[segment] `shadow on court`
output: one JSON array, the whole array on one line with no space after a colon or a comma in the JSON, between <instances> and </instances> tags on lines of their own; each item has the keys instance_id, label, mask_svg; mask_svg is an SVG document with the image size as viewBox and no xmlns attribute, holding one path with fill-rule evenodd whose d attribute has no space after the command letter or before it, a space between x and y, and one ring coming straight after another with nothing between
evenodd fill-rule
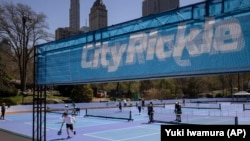
<instances>
[{"instance_id":1,"label":"shadow on court","mask_svg":"<svg viewBox=\"0 0 250 141\"><path fill-rule=\"evenodd\" d=\"M32 138L26 137L19 135L6 131L0 129L0 134L1 140L6 141L32 141Z\"/></svg>"}]
</instances>

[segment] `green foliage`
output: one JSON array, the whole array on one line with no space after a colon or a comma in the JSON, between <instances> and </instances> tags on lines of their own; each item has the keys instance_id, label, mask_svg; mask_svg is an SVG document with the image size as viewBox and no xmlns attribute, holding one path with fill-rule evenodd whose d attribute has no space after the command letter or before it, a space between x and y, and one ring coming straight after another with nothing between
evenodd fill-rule
<instances>
[{"instance_id":1,"label":"green foliage","mask_svg":"<svg viewBox=\"0 0 250 141\"><path fill-rule=\"evenodd\" d=\"M116 89L117 83L113 82L109 82L111 83L108 83L105 85L103 89L107 91L110 91Z\"/></svg>"},{"instance_id":2,"label":"green foliage","mask_svg":"<svg viewBox=\"0 0 250 141\"><path fill-rule=\"evenodd\" d=\"M91 85L76 85L72 90L70 97L74 102L91 102L93 98L93 89L89 86Z\"/></svg>"},{"instance_id":3,"label":"green foliage","mask_svg":"<svg viewBox=\"0 0 250 141\"><path fill-rule=\"evenodd\" d=\"M126 81L128 82L124 82L120 84L120 86L123 92L125 92L125 95L123 97L127 98L131 98L131 99L133 98L133 94L135 93L139 93L140 91L140 82L138 81Z\"/></svg>"},{"instance_id":4,"label":"green foliage","mask_svg":"<svg viewBox=\"0 0 250 141\"><path fill-rule=\"evenodd\" d=\"M5 102L7 106L10 105L18 105L21 100L19 99L21 98L15 97L10 97L8 98L4 98L0 99L0 103L1 103Z\"/></svg>"},{"instance_id":5,"label":"green foliage","mask_svg":"<svg viewBox=\"0 0 250 141\"><path fill-rule=\"evenodd\" d=\"M5 97L16 96L17 94L17 89L12 85L10 81L10 77L7 74L3 68L4 65L0 64L0 97ZM1 57L0 59L1 61Z\"/></svg>"},{"instance_id":6,"label":"green foliage","mask_svg":"<svg viewBox=\"0 0 250 141\"><path fill-rule=\"evenodd\" d=\"M92 88L88 85L86 86L84 86L84 91L82 96L84 96L82 98L83 102L91 102L93 98L93 92Z\"/></svg>"}]
</instances>

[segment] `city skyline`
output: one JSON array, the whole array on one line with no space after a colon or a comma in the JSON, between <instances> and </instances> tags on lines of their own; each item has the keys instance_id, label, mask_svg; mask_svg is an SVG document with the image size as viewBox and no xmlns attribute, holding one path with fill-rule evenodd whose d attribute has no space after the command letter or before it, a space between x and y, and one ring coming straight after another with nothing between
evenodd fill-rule
<instances>
[{"instance_id":1,"label":"city skyline","mask_svg":"<svg viewBox=\"0 0 250 141\"><path fill-rule=\"evenodd\" d=\"M29 5L32 9L33 10L38 13L44 13L47 17L46 21L50 29L49 30L50 33L55 34L55 30L58 28L69 27L69 18L70 0L38 0L34 1L26 0L2 0L5 2L21 3ZM108 12L108 26L109 26L121 23L142 17L142 0L103 0L103 1L107 8ZM87 26L89 26L89 16L90 10L95 0L80 0L80 27ZM203 1L205 0L180 0L180 7L188 5L199 2Z\"/></svg>"}]
</instances>

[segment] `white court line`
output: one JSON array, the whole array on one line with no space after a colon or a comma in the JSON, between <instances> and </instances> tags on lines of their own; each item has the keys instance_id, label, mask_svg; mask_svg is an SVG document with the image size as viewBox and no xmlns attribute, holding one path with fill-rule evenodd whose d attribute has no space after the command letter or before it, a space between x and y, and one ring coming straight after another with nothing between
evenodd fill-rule
<instances>
[{"instance_id":1,"label":"white court line","mask_svg":"<svg viewBox=\"0 0 250 141\"><path fill-rule=\"evenodd\" d=\"M111 141L115 141L109 138L106 138L93 135L88 135L84 134L87 136L96 138L103 139Z\"/></svg>"},{"instance_id":2,"label":"white court line","mask_svg":"<svg viewBox=\"0 0 250 141\"><path fill-rule=\"evenodd\" d=\"M133 137L120 140L118 141L125 141L126 140L139 138L143 137L150 136L158 134L161 134L159 133L155 133L151 134L145 134L147 135Z\"/></svg>"},{"instance_id":3,"label":"white court line","mask_svg":"<svg viewBox=\"0 0 250 141\"><path fill-rule=\"evenodd\" d=\"M209 122L207 120L203 122L206 122L207 124L204 124L204 125L215 124L215 123L222 123L222 122L233 121L234 122L234 119L233 120L227 119L227 120L223 119L221 121ZM202 119L203 120L203 118L207 118L207 119L212 118L208 116L204 117L203 118L197 117L197 118L192 118L192 120L194 119L194 120L197 120L198 119L199 120L199 119ZM186 121L190 121L190 119ZM211 120L214 120L214 119L211 119ZM194 123L194 124L196 124ZM212 117L213 118L213 117ZM191 122L192 123L192 122ZM219 125L219 124L218 125Z\"/></svg>"},{"instance_id":4,"label":"white court line","mask_svg":"<svg viewBox=\"0 0 250 141\"><path fill-rule=\"evenodd\" d=\"M84 134L82 135L93 137L107 140L114 141L123 141L135 138L139 138L147 136L149 136L153 135L160 134L159 130L158 130L154 128L147 128L150 126L146 125L143 125L145 126L140 126L132 127L124 128L114 129L103 131L95 132ZM119 140L115 140L108 138L101 137L96 135L92 135L95 134L108 132L117 131L121 131L125 129L130 129L132 128L140 128L149 129L157 131L157 133L148 134L139 136L131 137L132 138L127 138Z\"/></svg>"},{"instance_id":5,"label":"white court line","mask_svg":"<svg viewBox=\"0 0 250 141\"><path fill-rule=\"evenodd\" d=\"M108 132L113 131L117 131L127 129L136 128L140 127L141 128L144 126L135 126L133 127L129 127L116 129L112 129L108 130L95 132L89 133L86 134L100 133ZM152 129L153 130L152 128L148 128L148 129ZM145 126L147 125L143 125ZM86 135L85 133L84 135ZM147 129L147 128L146 127L146 129Z\"/></svg>"},{"instance_id":6,"label":"white court line","mask_svg":"<svg viewBox=\"0 0 250 141\"><path fill-rule=\"evenodd\" d=\"M24 122L24 124L32 125L34 123L30 122ZM49 132L50 129L54 129L52 128L46 128L46 132ZM56 130L56 129L55 128L55 130Z\"/></svg>"},{"instance_id":7,"label":"white court line","mask_svg":"<svg viewBox=\"0 0 250 141\"><path fill-rule=\"evenodd\" d=\"M115 140L109 138L99 137L100 136L91 135L83 134L85 135L96 138L103 139L111 141L124 141L128 140L133 139L144 137L155 135L159 134L161 133L151 133L153 134L148 134L139 136L131 137L132 138L127 138L123 139Z\"/></svg>"},{"instance_id":8,"label":"white court line","mask_svg":"<svg viewBox=\"0 0 250 141\"><path fill-rule=\"evenodd\" d=\"M112 123L118 123L116 122L112 122L114 121L110 122L106 122L105 120L105 124L103 121L98 121L95 119L91 119L91 122L90 120L78 119L80 120L76 119L76 123L74 125L75 128L83 128L88 127L100 125L101 122L101 125L106 125ZM52 125L56 123L52 123L57 121L59 122L61 121L55 120L49 120L51 121L47 122L47 125L49 124L53 124ZM56 128L55 128L47 126L47 127L47 128L55 130L59 130ZM91 125L86 125L83 123L94 123L94 125L93 124ZM79 124L77 123L81 123L80 125L82 126L78 126Z\"/></svg>"},{"instance_id":9,"label":"white court line","mask_svg":"<svg viewBox=\"0 0 250 141\"><path fill-rule=\"evenodd\" d=\"M209 124L213 124L220 123L225 122L232 121L232 123L233 125L235 121L234 122L234 118L233 120L228 119L228 120L223 119L224 120L220 121L215 122L217 121L213 122L209 122ZM226 123L230 125L231 123ZM218 124L218 125L219 125L220 124Z\"/></svg>"},{"instance_id":10,"label":"white court line","mask_svg":"<svg viewBox=\"0 0 250 141\"><path fill-rule=\"evenodd\" d=\"M146 126L138 126L136 127L141 128L148 129L155 130L159 131L161 129L149 128L149 125L144 125ZM159 128L160 128L160 127L159 126Z\"/></svg>"}]
</instances>

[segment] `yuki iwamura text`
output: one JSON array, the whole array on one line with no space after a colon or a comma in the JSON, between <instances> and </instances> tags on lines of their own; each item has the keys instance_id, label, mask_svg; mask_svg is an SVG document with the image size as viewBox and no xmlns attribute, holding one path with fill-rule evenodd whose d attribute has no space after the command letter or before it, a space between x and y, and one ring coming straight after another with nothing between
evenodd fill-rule
<instances>
[{"instance_id":1,"label":"yuki iwamura text","mask_svg":"<svg viewBox=\"0 0 250 141\"><path fill-rule=\"evenodd\" d=\"M199 128L195 129L197 130L191 129L187 129L189 128L183 129L175 129L169 128L171 129L165 129L165 132L166 136L177 137L196 137L225 137L229 138L234 137L239 137L243 139L246 138L247 130L245 129L230 129L230 128L226 130L218 128L218 130L199 130Z\"/></svg>"}]
</instances>

